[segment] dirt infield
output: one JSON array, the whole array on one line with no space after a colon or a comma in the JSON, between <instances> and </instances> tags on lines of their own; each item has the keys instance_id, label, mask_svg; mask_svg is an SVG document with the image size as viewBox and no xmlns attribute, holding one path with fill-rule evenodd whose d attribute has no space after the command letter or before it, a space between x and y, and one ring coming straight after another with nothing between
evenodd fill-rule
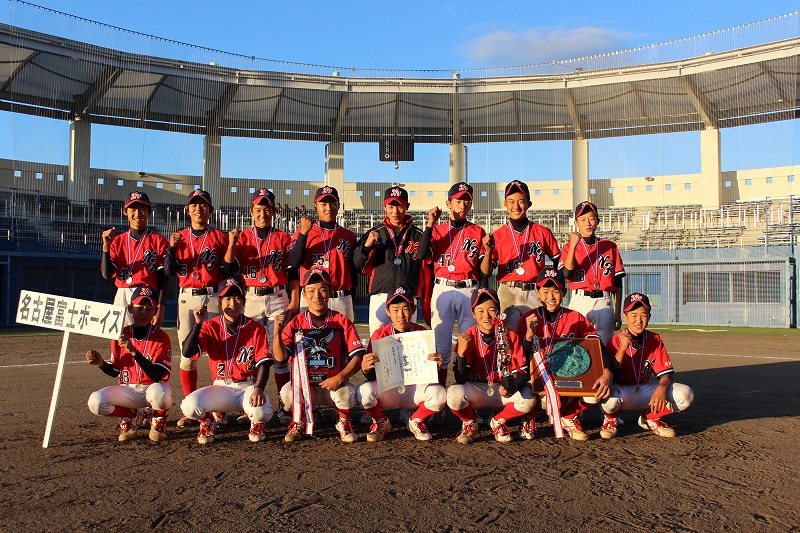
<instances>
[{"instance_id":1,"label":"dirt infield","mask_svg":"<svg viewBox=\"0 0 800 533\"><path fill-rule=\"evenodd\" d=\"M145 430L136 442L118 443L115 419L92 416L85 404L90 393L114 381L81 360L87 348L105 348L108 341L73 335L49 450L41 447L61 340L61 335L0 337L0 389L5 392L1 415L2 491L0 498L0 529L7 531L87 529L146 529L235 528L247 530L479 530L586 529L602 531L671 530L800 531L800 499L796 478L800 467L800 351L796 331L786 336L762 337L731 334L669 331L662 333L681 382L695 388L695 406L672 419L679 437L664 440L636 426L636 413L625 412L619 437L603 442L597 433L600 417L596 410L589 411L590 442L555 440L541 417L537 440L498 444L484 426L475 445L462 447L453 440L459 425L450 413L443 426L432 428L434 441L418 442L403 428L393 429L384 443L365 443L366 428L356 424L361 440L348 446L335 439L330 411L317 439L285 445L283 427L271 426L266 443L248 443L245 426L222 427L214 446L197 445L195 429L174 427L180 409L172 407L167 441L160 445L147 441ZM182 397L177 369L171 378L176 406ZM200 384L208 381L208 365L201 364ZM270 379L271 397L275 401L274 385Z\"/></svg>"}]
</instances>

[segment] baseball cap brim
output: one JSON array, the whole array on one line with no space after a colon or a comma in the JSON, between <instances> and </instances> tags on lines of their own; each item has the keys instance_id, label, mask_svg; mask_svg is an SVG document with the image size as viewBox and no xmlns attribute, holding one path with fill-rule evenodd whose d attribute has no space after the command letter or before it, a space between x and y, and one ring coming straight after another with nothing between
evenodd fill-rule
<instances>
[{"instance_id":1,"label":"baseball cap brim","mask_svg":"<svg viewBox=\"0 0 800 533\"><path fill-rule=\"evenodd\" d=\"M392 198L388 198L383 201L383 205L388 205L393 203L397 203L407 208L410 204L406 201L400 198L394 197Z\"/></svg>"},{"instance_id":2,"label":"baseball cap brim","mask_svg":"<svg viewBox=\"0 0 800 533\"><path fill-rule=\"evenodd\" d=\"M142 295L132 299L130 303L135 305L140 304L144 301L148 301L153 307L157 306L157 302L151 297Z\"/></svg>"},{"instance_id":3,"label":"baseball cap brim","mask_svg":"<svg viewBox=\"0 0 800 533\"><path fill-rule=\"evenodd\" d=\"M151 208L151 204L147 201L141 199L137 199L135 200L131 200L124 204L123 209L126 209L135 204L140 204L145 206L149 208Z\"/></svg>"},{"instance_id":4,"label":"baseball cap brim","mask_svg":"<svg viewBox=\"0 0 800 533\"><path fill-rule=\"evenodd\" d=\"M473 199L473 195L467 191L461 191L457 192L451 196L450 195L450 199L460 199L464 197L468 197L469 199Z\"/></svg>"},{"instance_id":5,"label":"baseball cap brim","mask_svg":"<svg viewBox=\"0 0 800 533\"><path fill-rule=\"evenodd\" d=\"M399 303L402 301L406 302L412 305L414 305L413 299L407 295L403 294L392 294L387 298L386 305L387 307L392 304Z\"/></svg>"}]
</instances>

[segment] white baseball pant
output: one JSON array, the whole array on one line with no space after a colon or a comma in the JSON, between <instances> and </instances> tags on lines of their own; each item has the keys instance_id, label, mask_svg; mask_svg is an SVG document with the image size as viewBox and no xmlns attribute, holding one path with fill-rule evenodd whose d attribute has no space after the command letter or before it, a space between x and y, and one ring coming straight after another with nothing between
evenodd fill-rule
<instances>
[{"instance_id":1,"label":"white baseball pant","mask_svg":"<svg viewBox=\"0 0 800 533\"><path fill-rule=\"evenodd\" d=\"M476 324L471 307L471 296L478 288L477 282L470 287L458 288L443 284L435 283L433 287L431 302L431 326L435 333L436 343L436 352L443 355L442 370L446 370L449 366L453 348L453 330L457 320L460 332L462 333Z\"/></svg>"},{"instance_id":2,"label":"white baseball pant","mask_svg":"<svg viewBox=\"0 0 800 533\"><path fill-rule=\"evenodd\" d=\"M613 384L610 397L599 404L604 413L612 413L622 410L636 410L641 411L649 409L649 402L659 383L657 379L640 384L640 390L636 393L636 386ZM694 397L693 390L686 385L679 383L672 383L667 390L667 399L670 409L674 412L680 412L686 410L692 405Z\"/></svg>"},{"instance_id":3,"label":"white baseball pant","mask_svg":"<svg viewBox=\"0 0 800 533\"><path fill-rule=\"evenodd\" d=\"M210 320L220 315L221 311L218 297L214 288L214 294L208 294L192 295L192 289L183 289L179 289L178 302L177 327L177 334L179 342L179 347L182 354L183 344L184 341L191 331L195 324L193 310L198 307L206 304L208 314L206 320ZM197 369L197 364L198 358L187 359L181 356L179 365L181 370L189 371Z\"/></svg>"},{"instance_id":4,"label":"white baseball pant","mask_svg":"<svg viewBox=\"0 0 800 533\"><path fill-rule=\"evenodd\" d=\"M447 398L445 388L438 384L420 385L405 385L405 391L401 394L397 387L378 394L376 381L365 381L356 389L357 401L365 410L376 406L379 400L382 409L402 408L407 409L416 408L421 402L429 411L438 412L444 408Z\"/></svg>"},{"instance_id":5,"label":"white baseball pant","mask_svg":"<svg viewBox=\"0 0 800 533\"><path fill-rule=\"evenodd\" d=\"M202 418L208 412L238 412L243 411L253 423L266 423L272 418L273 410L269 398L266 394L266 402L257 408L250 405L250 398L255 388L253 381L249 380L237 383L226 384L224 380L215 380L213 385L207 386L199 389L186 396L181 404L182 414L188 418L197 420Z\"/></svg>"},{"instance_id":6,"label":"white baseball pant","mask_svg":"<svg viewBox=\"0 0 800 533\"><path fill-rule=\"evenodd\" d=\"M447 405L453 410L463 410L469 405L473 410L486 408L499 409L510 403L514 403L514 408L522 413L527 413L535 408L537 401L537 397L533 395L530 386L526 384L512 396L506 398L499 394L499 384L494 384L494 393L491 397L487 394L488 384L477 382L467 382L463 384L455 384L448 387L447 392Z\"/></svg>"},{"instance_id":7,"label":"white baseball pant","mask_svg":"<svg viewBox=\"0 0 800 533\"><path fill-rule=\"evenodd\" d=\"M87 402L90 412L96 415L109 416L117 406L133 409L148 407L158 410L167 411L172 405L172 387L167 381L148 385L143 391L137 391L134 385L117 385L106 387L91 394Z\"/></svg>"},{"instance_id":8,"label":"white baseball pant","mask_svg":"<svg viewBox=\"0 0 800 533\"><path fill-rule=\"evenodd\" d=\"M342 387L335 391L330 391L323 389L317 384L310 385L311 399L312 405L316 405L334 407L338 409L347 410L354 408L356 404L356 397L355 388L350 382L346 382ZM286 411L291 412L293 405L293 394L291 382L284 384L280 392L280 397Z\"/></svg>"},{"instance_id":9,"label":"white baseball pant","mask_svg":"<svg viewBox=\"0 0 800 533\"><path fill-rule=\"evenodd\" d=\"M598 332L605 346L610 341L614 334L614 294L605 291L603 297L597 298L593 298L585 295L583 290L572 290L569 304L567 307L572 310L580 312L592 325Z\"/></svg>"},{"instance_id":10,"label":"white baseball pant","mask_svg":"<svg viewBox=\"0 0 800 533\"><path fill-rule=\"evenodd\" d=\"M510 331L515 331L520 320L523 314L542 305L537 295L535 290L525 290L520 287L512 287L509 283L498 283L497 293L500 300L500 306L501 312L506 314L506 323Z\"/></svg>"}]
</instances>

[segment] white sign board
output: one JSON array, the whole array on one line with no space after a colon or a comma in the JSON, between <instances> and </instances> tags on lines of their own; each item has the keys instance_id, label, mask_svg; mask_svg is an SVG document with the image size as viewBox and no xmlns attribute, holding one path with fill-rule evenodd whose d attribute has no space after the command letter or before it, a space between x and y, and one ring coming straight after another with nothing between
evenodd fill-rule
<instances>
[{"instance_id":1,"label":"white sign board","mask_svg":"<svg viewBox=\"0 0 800 533\"><path fill-rule=\"evenodd\" d=\"M438 367L436 362L426 359L429 354L435 353L435 333L431 330L405 333L385 337L372 342L373 351L377 354L379 360L375 364L378 393L405 385L425 385L438 382Z\"/></svg>"},{"instance_id":2,"label":"white sign board","mask_svg":"<svg viewBox=\"0 0 800 533\"><path fill-rule=\"evenodd\" d=\"M110 339L117 339L121 334L126 313L125 308L120 306L23 290L20 294L20 298L16 318L17 323Z\"/></svg>"}]
</instances>

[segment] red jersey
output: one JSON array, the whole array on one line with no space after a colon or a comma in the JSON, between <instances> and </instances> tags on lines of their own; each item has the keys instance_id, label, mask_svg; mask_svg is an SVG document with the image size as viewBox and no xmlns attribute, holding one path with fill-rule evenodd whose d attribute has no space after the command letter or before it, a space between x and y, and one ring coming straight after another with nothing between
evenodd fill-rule
<instances>
[{"instance_id":1,"label":"red jersey","mask_svg":"<svg viewBox=\"0 0 800 533\"><path fill-rule=\"evenodd\" d=\"M288 352L290 359L294 357L296 349L295 340L295 332L302 331L310 383L319 383L340 373L346 366L352 357L361 356L365 353L362 342L352 322L345 316L335 311L329 310L327 315L325 324L320 328L316 328L312 325L310 312L306 311L295 316L285 327L281 335L281 339Z\"/></svg>"},{"instance_id":2,"label":"red jersey","mask_svg":"<svg viewBox=\"0 0 800 533\"><path fill-rule=\"evenodd\" d=\"M545 267L545 258L550 257L556 263L561 253L556 240L551 230L539 224L529 222L525 230L519 232L514 230L510 221L493 232L495 246L492 256L492 261L498 266L497 275L497 281L502 282L516 281L523 282L536 282L539 271ZM522 273L516 271L520 268L524 269Z\"/></svg>"},{"instance_id":3,"label":"red jersey","mask_svg":"<svg viewBox=\"0 0 800 533\"><path fill-rule=\"evenodd\" d=\"M501 382L497 366L496 342L493 337L491 343L487 345L483 340L483 335L476 324L466 331L472 338L471 348L465 356L467 369L469 376L468 381L485 382L490 381L497 383ZM515 373L521 372L528 375L529 369L520 340L515 332L509 331L507 336L511 357L510 372Z\"/></svg>"},{"instance_id":4,"label":"red jersey","mask_svg":"<svg viewBox=\"0 0 800 533\"><path fill-rule=\"evenodd\" d=\"M266 330L263 325L243 315L240 316L239 323L235 334L230 334L224 315L221 315L202 323L198 339L198 343L201 352L207 352L212 379L231 379L236 382L249 378L257 373L256 367L262 364L273 361L273 357L268 344Z\"/></svg>"},{"instance_id":5,"label":"red jersey","mask_svg":"<svg viewBox=\"0 0 800 533\"><path fill-rule=\"evenodd\" d=\"M159 285L157 270L163 267L163 262L168 242L164 237L147 228L139 241L132 237L130 231L115 236L109 247L109 254L114 270L115 286L121 288L145 285L156 289Z\"/></svg>"},{"instance_id":6,"label":"red jersey","mask_svg":"<svg viewBox=\"0 0 800 533\"><path fill-rule=\"evenodd\" d=\"M133 325L123 328L123 334L129 338L134 347L138 351L148 360L154 364L164 367L167 371L161 381L168 381L172 362L171 341L168 335L157 326L149 326L147 335L142 339L135 339ZM116 340L111 340L111 358L110 363L119 373L119 384L139 384L148 385L153 383L135 360L132 354L122 349Z\"/></svg>"},{"instance_id":7,"label":"red jersey","mask_svg":"<svg viewBox=\"0 0 800 533\"><path fill-rule=\"evenodd\" d=\"M632 340L627 349L621 364L621 375L618 382L623 385L635 385L648 382L653 374L658 378L675 372L660 335L647 330L643 334L643 343ZM620 345L619 338L620 332L612 337L607 346L610 353L615 356ZM633 344L638 345L636 349Z\"/></svg>"},{"instance_id":8,"label":"red jersey","mask_svg":"<svg viewBox=\"0 0 800 533\"><path fill-rule=\"evenodd\" d=\"M331 279L331 291L337 291L353 289L350 266L357 239L356 235L351 231L337 225L331 230L325 229L317 221L313 225L306 238L306 247L300 267L299 278L302 280L308 270L312 268L319 268L326 271ZM299 229L294 232L292 247L295 244L300 233Z\"/></svg>"},{"instance_id":9,"label":"red jersey","mask_svg":"<svg viewBox=\"0 0 800 533\"><path fill-rule=\"evenodd\" d=\"M525 338L527 331L526 318L532 314L536 313L538 321L535 333L546 353L550 353L555 342L560 339L600 337L596 330L580 312L562 307L554 323L548 321L543 307L539 307L523 314L517 327L516 333L521 338Z\"/></svg>"},{"instance_id":10,"label":"red jersey","mask_svg":"<svg viewBox=\"0 0 800 533\"><path fill-rule=\"evenodd\" d=\"M481 226L468 222L458 229L454 228L451 220L446 223L437 224L432 228L432 232L430 245L435 277L458 281L471 279L476 281L480 279L480 261L484 254L483 239L486 234Z\"/></svg>"},{"instance_id":11,"label":"red jersey","mask_svg":"<svg viewBox=\"0 0 800 533\"><path fill-rule=\"evenodd\" d=\"M582 239L577 243L574 255L576 265L573 278L569 282L569 289L574 290L578 289L590 291L599 290L615 293L615 278L624 276L625 272L618 248L613 241L597 238L591 247ZM569 241L563 248L558 268L564 268L563 260L568 256L570 246Z\"/></svg>"},{"instance_id":12,"label":"red jersey","mask_svg":"<svg viewBox=\"0 0 800 533\"><path fill-rule=\"evenodd\" d=\"M271 287L288 284L288 277L286 270L288 263L288 256L291 239L287 232L271 228L266 238L259 239L257 231L254 227L239 233L237 243L234 249L234 257L237 262L246 286L259 287Z\"/></svg>"},{"instance_id":13,"label":"red jersey","mask_svg":"<svg viewBox=\"0 0 800 533\"><path fill-rule=\"evenodd\" d=\"M175 258L179 265L178 280L180 288L191 288L218 287L222 280L222 274L220 268L227 250L229 240L227 235L219 229L209 227L202 235L195 237L192 232L190 226L180 231L182 238L175 248Z\"/></svg>"},{"instance_id":14,"label":"red jersey","mask_svg":"<svg viewBox=\"0 0 800 533\"><path fill-rule=\"evenodd\" d=\"M411 321L409 330L405 332L397 332L391 323L383 325L374 331L370 338L367 348L367 352L372 352L372 342L385 337L401 333L405 333L419 331L426 331L425 326L412 322Z\"/></svg>"}]
</instances>

